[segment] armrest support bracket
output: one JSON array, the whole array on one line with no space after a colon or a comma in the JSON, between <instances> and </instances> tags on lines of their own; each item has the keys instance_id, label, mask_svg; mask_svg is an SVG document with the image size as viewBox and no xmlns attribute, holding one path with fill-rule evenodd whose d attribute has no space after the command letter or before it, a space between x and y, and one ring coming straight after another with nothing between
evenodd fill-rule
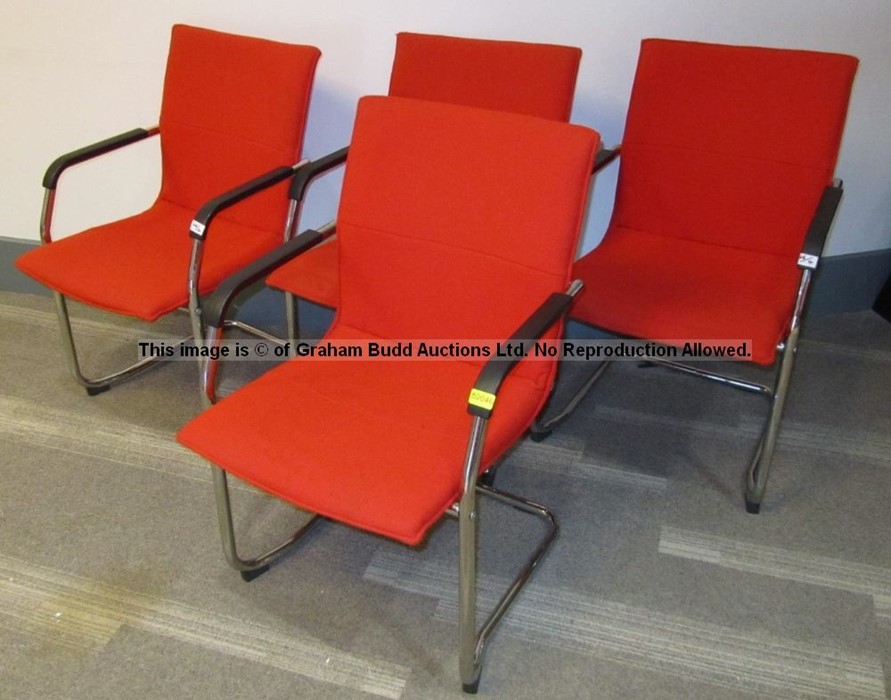
<instances>
[{"instance_id":1,"label":"armrest support bracket","mask_svg":"<svg viewBox=\"0 0 891 700\"><path fill-rule=\"evenodd\" d=\"M484 365L471 391L468 401L468 412L475 416L486 419L490 417L495 405L498 391L503 381L516 365L528 352L539 338L566 313L575 296L582 288L582 283L578 280L572 282L566 293L552 293L514 333L508 342L522 344L522 353L506 358L492 358Z\"/></svg>"}]
</instances>

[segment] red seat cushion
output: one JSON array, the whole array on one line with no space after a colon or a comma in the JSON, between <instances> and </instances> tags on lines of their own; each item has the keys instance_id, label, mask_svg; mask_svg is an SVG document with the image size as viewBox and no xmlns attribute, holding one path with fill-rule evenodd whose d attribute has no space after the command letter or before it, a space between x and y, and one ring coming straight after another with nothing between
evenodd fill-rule
<instances>
[{"instance_id":1,"label":"red seat cushion","mask_svg":"<svg viewBox=\"0 0 891 700\"><path fill-rule=\"evenodd\" d=\"M297 358L286 363L222 401L192 421L178 435L179 441L233 474L293 504L347 524L411 544L421 542L426 532L460 496L463 460L472 417L466 411L468 395L479 372L478 365L457 361L407 361L399 362ZM486 467L520 437L539 410L546 395L528 379L513 377L504 384L487 435L483 460ZM344 337L351 342L371 336L342 327L327 340Z\"/></svg>"},{"instance_id":2,"label":"red seat cushion","mask_svg":"<svg viewBox=\"0 0 891 700\"><path fill-rule=\"evenodd\" d=\"M576 262L573 275L584 280L585 286L570 312L573 319L624 335L663 342L694 340L752 340L752 361L769 366L774 360L777 345L787 333L800 275L795 260L787 257L681 240L630 229L611 229L600 246Z\"/></svg>"},{"instance_id":3,"label":"red seat cushion","mask_svg":"<svg viewBox=\"0 0 891 700\"><path fill-rule=\"evenodd\" d=\"M187 279L192 242L188 235L188 226L195 211L160 200L146 212L109 224L103 225L31 250L16 260L18 269L51 288L73 299L102 309L151 321L188 303ZM202 295L212 290L228 275L242 267L245 263L276 247L281 241L278 233L254 229L221 217L215 221L205 249L199 288Z\"/></svg>"},{"instance_id":4,"label":"red seat cushion","mask_svg":"<svg viewBox=\"0 0 891 700\"><path fill-rule=\"evenodd\" d=\"M398 35L389 89L389 95L501 110L567 122L570 115L581 52L577 47L521 42L484 40L402 32ZM334 238L330 243L282 266L266 280L269 285L324 306L335 308L339 302L338 241Z\"/></svg>"}]
</instances>

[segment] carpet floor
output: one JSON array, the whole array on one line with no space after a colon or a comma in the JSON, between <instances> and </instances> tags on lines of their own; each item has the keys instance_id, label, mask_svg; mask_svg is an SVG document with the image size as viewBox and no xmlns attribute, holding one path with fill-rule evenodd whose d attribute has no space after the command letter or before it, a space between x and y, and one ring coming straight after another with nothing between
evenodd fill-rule
<instances>
[{"instance_id":1,"label":"carpet floor","mask_svg":"<svg viewBox=\"0 0 891 700\"><path fill-rule=\"evenodd\" d=\"M870 312L814 318L805 330L768 492L760 516L744 513L741 481L766 407L763 399L662 370L615 362L577 412L543 443L523 442L504 460L497 485L550 506L562 525L558 540L489 644L479 696L498 698L887 698L891 684L891 325ZM46 297L0 292L0 698L460 698L457 664L457 525L445 520L416 550L327 522L316 528L296 551L249 585L225 564L219 545L209 466L173 440L174 432L201 409L193 363L172 362L96 397L89 397L66 374L52 302ZM173 318L148 327L73 306L87 372L135 359L137 340L188 334L187 318ZM511 509L486 504L481 513L480 589L483 605L507 582L537 531ZM249 551L283 538L307 516L244 485L233 488L235 517ZM223 369L224 394L269 367L265 362L228 362ZM562 369L555 402L580 380L586 364L573 361ZM304 409L295 398L295 421Z\"/></svg>"}]
</instances>

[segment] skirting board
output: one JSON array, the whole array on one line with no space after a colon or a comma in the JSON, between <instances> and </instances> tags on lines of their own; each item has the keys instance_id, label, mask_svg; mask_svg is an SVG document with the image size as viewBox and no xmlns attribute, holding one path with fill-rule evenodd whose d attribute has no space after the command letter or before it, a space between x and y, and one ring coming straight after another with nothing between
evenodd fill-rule
<instances>
[{"instance_id":1,"label":"skirting board","mask_svg":"<svg viewBox=\"0 0 891 700\"><path fill-rule=\"evenodd\" d=\"M822 261L815 278L807 314L811 316L871 309L877 296L891 274L891 249L828 257ZM45 294L47 289L18 272L13 263L16 258L38 244L18 239L0 237L0 291ZM283 317L283 302L280 294L258 286L257 290L238 306L237 317L245 321L262 325L279 322ZM332 317L330 310L303 303L301 307L301 326L307 331L322 332Z\"/></svg>"}]
</instances>

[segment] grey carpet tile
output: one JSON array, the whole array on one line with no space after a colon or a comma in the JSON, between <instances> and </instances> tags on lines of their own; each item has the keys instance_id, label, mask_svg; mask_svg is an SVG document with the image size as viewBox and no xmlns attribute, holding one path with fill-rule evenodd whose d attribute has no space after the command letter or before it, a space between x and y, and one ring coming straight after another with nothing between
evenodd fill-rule
<instances>
[{"instance_id":1,"label":"grey carpet tile","mask_svg":"<svg viewBox=\"0 0 891 700\"><path fill-rule=\"evenodd\" d=\"M587 480L636 488L664 491L667 483L666 478L630 471L620 464L596 462L584 456L582 446L571 448L551 444L549 439L547 444L525 440L514 450L506 461L510 466L537 471L555 477Z\"/></svg>"},{"instance_id":2,"label":"grey carpet tile","mask_svg":"<svg viewBox=\"0 0 891 700\"><path fill-rule=\"evenodd\" d=\"M38 447L65 453L109 461L132 468L153 470L177 477L210 482L209 466L205 460L173 441L169 432L139 426L105 417L101 419L72 410L64 410L12 397L0 397L0 436L20 447Z\"/></svg>"},{"instance_id":3,"label":"grey carpet tile","mask_svg":"<svg viewBox=\"0 0 891 700\"><path fill-rule=\"evenodd\" d=\"M672 527L662 526L659 544L659 553L701 561L727 568L858 593L872 596L876 599L891 599L891 569L776 547L765 546ZM877 612L881 606L877 602Z\"/></svg>"},{"instance_id":4,"label":"grey carpet tile","mask_svg":"<svg viewBox=\"0 0 891 700\"><path fill-rule=\"evenodd\" d=\"M489 644L480 697L714 699L887 696L891 682L891 552L887 530L891 484L889 427L891 326L872 313L812 319L806 330L767 500L758 518L742 512L741 476L756 437L764 400L659 370L640 371L633 363L617 363L579 408L545 443L522 442L503 460L496 485L552 506L563 528L557 542ZM457 527L448 520L414 551L330 522L314 530L300 549L249 585L222 561L207 464L174 442L175 431L201 409L193 364L173 362L91 399L66 375L51 298L1 293L0 306L0 697L45 698L184 697L459 698L455 615ZM76 305L72 309L87 368L122 365L135 354L135 340L188 333L187 319L178 315L148 326ZM483 507L480 555L482 604L489 605L539 530L524 515L488 503ZM230 479L244 552L256 551L287 535L306 515ZM262 362L225 364L222 393L230 392L265 370ZM562 370L557 394L565 396L586 368L574 362ZM748 377L764 380L762 369L742 368Z\"/></svg>"},{"instance_id":5,"label":"grey carpet tile","mask_svg":"<svg viewBox=\"0 0 891 700\"><path fill-rule=\"evenodd\" d=\"M856 457L891 467L891 433L875 431L853 431L798 422L787 418L783 421L781 434L778 443L780 448L798 450L823 454L827 452ZM592 410L591 417L595 420L601 420L626 426L630 424L649 428L663 429L674 435L697 434L712 438L733 440L744 439L756 442L763 427L763 417L759 418L746 414L739 417L739 422L733 426L713 422L707 419L695 420L673 415L658 415L648 412L607 406L600 403Z\"/></svg>"},{"instance_id":6,"label":"grey carpet tile","mask_svg":"<svg viewBox=\"0 0 891 700\"><path fill-rule=\"evenodd\" d=\"M279 634L247 621L205 611L167 599L158 599L148 595L6 557L0 555L0 620L41 642L95 652L104 647L123 625L198 645L221 654L233 656L281 669L330 684L363 691L380 697L400 698L410 669L387 662L360 658L314 639Z\"/></svg>"},{"instance_id":7,"label":"grey carpet tile","mask_svg":"<svg viewBox=\"0 0 891 700\"><path fill-rule=\"evenodd\" d=\"M883 665L878 655L858 655L842 652L830 646L818 647L786 639L742 633L735 629L577 594L571 591L531 584L505 618L506 629L532 642L554 646L569 652L598 655L612 660L692 678L718 686L780 695L885 698ZM377 552L365 573L367 579L413 593L438 598L435 618L445 621L457 620L457 577L454 567L444 563L425 561L407 554ZM480 608L491 609L510 580L491 576L480 578Z\"/></svg>"},{"instance_id":8,"label":"grey carpet tile","mask_svg":"<svg viewBox=\"0 0 891 700\"><path fill-rule=\"evenodd\" d=\"M814 340L803 338L799 345L799 353L829 356L836 360L840 359L858 361L862 361L884 365L891 365L891 350L877 349L856 345L833 342Z\"/></svg>"}]
</instances>

